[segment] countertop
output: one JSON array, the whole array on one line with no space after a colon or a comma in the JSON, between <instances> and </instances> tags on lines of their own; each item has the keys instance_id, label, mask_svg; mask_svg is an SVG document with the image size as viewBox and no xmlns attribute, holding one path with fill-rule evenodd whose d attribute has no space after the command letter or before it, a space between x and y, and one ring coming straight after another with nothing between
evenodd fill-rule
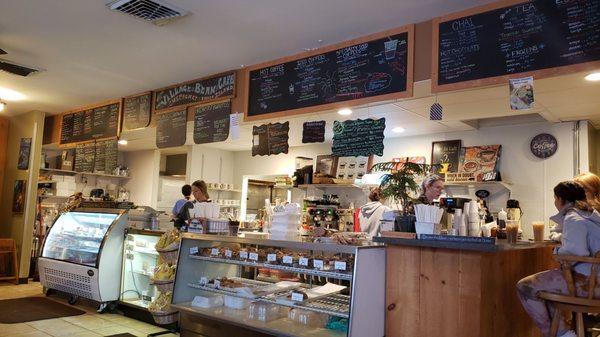
<instances>
[{"instance_id":1,"label":"countertop","mask_svg":"<svg viewBox=\"0 0 600 337\"><path fill-rule=\"evenodd\" d=\"M519 241L515 244L510 244L505 241L507 240L497 240L495 244L468 243L447 241L431 240L408 239L385 237L376 237L372 239L374 242L383 243L387 245L412 246L419 247L439 248L485 252L498 252L516 250L535 249L545 247L553 247L558 245L558 243L550 241L539 242Z\"/></svg>"}]
</instances>

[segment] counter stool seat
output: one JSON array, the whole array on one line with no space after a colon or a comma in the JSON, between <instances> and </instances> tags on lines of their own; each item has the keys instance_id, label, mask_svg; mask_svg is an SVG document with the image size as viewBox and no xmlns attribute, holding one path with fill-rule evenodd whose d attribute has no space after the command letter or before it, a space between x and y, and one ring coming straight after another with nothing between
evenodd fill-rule
<instances>
[{"instance_id":1,"label":"counter stool seat","mask_svg":"<svg viewBox=\"0 0 600 337\"><path fill-rule=\"evenodd\" d=\"M578 337L585 337L585 328L583 318L583 313L600 313L600 299L594 299L595 288L598 283L598 267L600 264L600 251L593 257L585 257L569 255L556 255L555 259L559 262L568 287L569 295L546 292L539 292L538 297L554 304L555 310L551 327L550 336L555 337L557 335L561 314L563 312L575 313L576 317L576 329ZM576 295L573 274L573 266L578 263L588 263L592 264L590 276L587 277L588 292L588 297L580 297Z\"/></svg>"}]
</instances>

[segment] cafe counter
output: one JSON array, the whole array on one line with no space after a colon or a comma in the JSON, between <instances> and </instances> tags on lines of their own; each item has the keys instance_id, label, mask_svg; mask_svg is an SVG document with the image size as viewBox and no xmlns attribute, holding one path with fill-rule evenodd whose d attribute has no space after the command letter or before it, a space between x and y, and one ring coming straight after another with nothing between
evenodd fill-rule
<instances>
[{"instance_id":1,"label":"cafe counter","mask_svg":"<svg viewBox=\"0 0 600 337\"><path fill-rule=\"evenodd\" d=\"M485 337L529 337L541 335L522 307L517 296L515 285L521 278L556 266L552 257L552 252L555 244L547 242L539 243L520 242L512 245L500 240L495 245L379 237L373 240L386 244L386 307L386 337L438 336Z\"/></svg>"}]
</instances>

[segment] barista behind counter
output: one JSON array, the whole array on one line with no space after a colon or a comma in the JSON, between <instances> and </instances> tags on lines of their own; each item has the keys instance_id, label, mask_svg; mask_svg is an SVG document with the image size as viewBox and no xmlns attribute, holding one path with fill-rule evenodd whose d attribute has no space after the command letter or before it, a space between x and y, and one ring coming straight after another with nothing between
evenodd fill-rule
<instances>
[{"instance_id":1,"label":"barista behind counter","mask_svg":"<svg viewBox=\"0 0 600 337\"><path fill-rule=\"evenodd\" d=\"M175 220L174 224L176 228L180 229L187 226L187 222L190 218L190 214L189 210L194 208L194 204L198 202L211 202L208 192L207 185L203 180L197 180L192 183L191 188L192 194L195 200L189 201L182 206Z\"/></svg>"}]
</instances>

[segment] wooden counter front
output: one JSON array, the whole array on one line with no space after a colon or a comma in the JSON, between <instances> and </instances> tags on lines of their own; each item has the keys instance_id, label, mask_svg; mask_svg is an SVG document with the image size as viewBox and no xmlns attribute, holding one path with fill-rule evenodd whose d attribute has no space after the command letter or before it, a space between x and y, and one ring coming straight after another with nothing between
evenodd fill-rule
<instances>
[{"instance_id":1,"label":"wooden counter front","mask_svg":"<svg viewBox=\"0 0 600 337\"><path fill-rule=\"evenodd\" d=\"M552 255L553 245L532 245L528 248L509 249L505 247L494 252L488 252L406 245L387 245L387 298L386 337L426 337L437 336L460 337L527 337L542 336L522 307L516 293L515 285L521 278L538 272L556 267Z\"/></svg>"}]
</instances>

